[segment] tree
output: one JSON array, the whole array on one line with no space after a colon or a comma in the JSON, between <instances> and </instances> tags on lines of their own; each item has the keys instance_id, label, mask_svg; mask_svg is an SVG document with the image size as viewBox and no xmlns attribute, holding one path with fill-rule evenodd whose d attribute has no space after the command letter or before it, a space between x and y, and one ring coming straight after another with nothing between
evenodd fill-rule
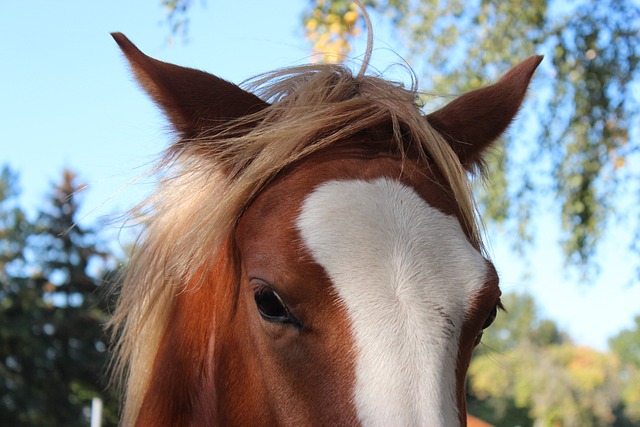
<instances>
[{"instance_id":1,"label":"tree","mask_svg":"<svg viewBox=\"0 0 640 427\"><path fill-rule=\"evenodd\" d=\"M24 213L16 203L16 199L19 192L17 188L17 175L7 167L4 167L0 173L0 268L0 297L5 296L9 290L9 278L8 273L11 269L10 263L17 263L23 259L23 253L26 242L24 237L30 232L32 225L28 222Z\"/></svg>"},{"instance_id":2,"label":"tree","mask_svg":"<svg viewBox=\"0 0 640 427\"><path fill-rule=\"evenodd\" d=\"M622 372L624 384L624 388L622 394L623 405L622 412L629 420L636 423L640 423L640 316L636 316L633 328L622 331L616 336L611 339L609 343L613 353L617 355L622 363Z\"/></svg>"},{"instance_id":3,"label":"tree","mask_svg":"<svg viewBox=\"0 0 640 427\"><path fill-rule=\"evenodd\" d=\"M540 319L535 301L531 295L511 293L503 296L502 301L508 312L499 313L493 325L485 331L480 345L474 354L470 367L468 378L468 411L498 426L533 426L534 419L530 415L531 409L526 401L516 400L512 383L516 381L514 372L520 373L525 368L514 364L518 362L512 359L511 354L521 347L534 348L544 348L550 345L561 344L568 341L568 337L560 331L555 323L547 319Z\"/></svg>"},{"instance_id":4,"label":"tree","mask_svg":"<svg viewBox=\"0 0 640 427\"><path fill-rule=\"evenodd\" d=\"M485 333L482 338L482 346L492 352L503 353L511 350L517 346L525 343L540 347L564 343L569 340L566 334L561 331L554 322L548 319L540 319L538 312L538 308L533 297L528 294L509 293L500 298L508 311L508 313L499 313L494 323Z\"/></svg>"},{"instance_id":5,"label":"tree","mask_svg":"<svg viewBox=\"0 0 640 427\"><path fill-rule=\"evenodd\" d=\"M15 271L25 266L24 254L26 243L26 237L32 228L32 224L27 221L24 213L17 205L15 201L18 194L16 175L5 166L0 177L0 261L0 311L1 315L0 330L0 373L2 380L0 384L0 405L3 409L0 413L0 424L7 425L13 424L14 419L11 415L22 409L19 396L26 394L26 386L21 374L25 371L18 359L18 354L13 350L20 345L20 340L29 335L29 323L25 316L19 315L31 310L31 303L34 299L35 290L31 284L16 276ZM23 347L24 352L30 351Z\"/></svg>"},{"instance_id":6,"label":"tree","mask_svg":"<svg viewBox=\"0 0 640 427\"><path fill-rule=\"evenodd\" d=\"M612 425L618 421L614 411L620 404L623 387L619 360L615 355L572 344L566 335L560 332L553 322L539 318L538 311L532 298L526 295L509 294L503 299L510 312L510 316L499 316L493 326L487 330L483 346L475 354L469 369L470 413L474 411L498 426L551 426L597 426Z\"/></svg>"},{"instance_id":7,"label":"tree","mask_svg":"<svg viewBox=\"0 0 640 427\"><path fill-rule=\"evenodd\" d=\"M635 366L640 369L640 315L635 317L635 324L633 328L621 331L618 335L612 338L609 342L611 348L614 353L618 355L623 363Z\"/></svg>"},{"instance_id":8,"label":"tree","mask_svg":"<svg viewBox=\"0 0 640 427\"><path fill-rule=\"evenodd\" d=\"M631 89L638 76L640 10L636 3L626 0L569 3L565 1L527 0L500 2L451 0L445 1L371 0L366 2L373 9L389 17L404 37L413 66L425 77L425 90L438 93L458 93L480 87L486 78L493 79L525 56L538 52L547 53L546 73L541 72L534 90L537 94L535 111L529 111L541 124L534 139L522 138L521 132L514 132L518 137L506 142L505 149L496 153L491 162L489 187L482 199L486 214L500 223L511 217L520 237L531 237L529 226L533 202L546 192L553 192L560 205L559 216L564 232L562 243L569 260L583 267L588 266L602 232L605 221L613 210L616 195L628 188L620 182L633 175L627 164L640 147L640 143L629 138L633 118L638 116L638 105ZM309 1L309 12L304 16L308 27L317 27L307 35L314 41L321 37L345 38L346 21L341 29L331 22L351 11L348 1Z\"/></svg>"},{"instance_id":9,"label":"tree","mask_svg":"<svg viewBox=\"0 0 640 427\"><path fill-rule=\"evenodd\" d=\"M77 197L78 186L73 173L65 171L61 182L55 186L47 206L34 223L28 223L20 210L2 211L4 218L11 218L2 224L2 247L14 248L7 254L3 270L0 309L0 371L2 378L0 389L0 424L16 426L25 425L34 426L43 425L86 426L88 411L92 397L101 396L106 400L106 425L117 425L117 399L105 394L102 379L107 360L106 346L102 328L108 316L106 301L99 292L104 279L113 265L112 257L101 248L94 231L75 223L79 207Z\"/></svg>"},{"instance_id":10,"label":"tree","mask_svg":"<svg viewBox=\"0 0 640 427\"><path fill-rule=\"evenodd\" d=\"M636 131L639 108L632 86L638 82L640 8L631 0L609 0L578 2L563 0L518 0L501 2L454 0L365 0L367 7L382 19L392 22L398 33L396 51L408 57L413 68L422 76L422 89L431 93L454 94L474 89L496 78L512 65L535 52L546 54L546 60L534 83L534 100L525 111L521 122L527 129L514 129L503 147L489 159L488 186L480 198L485 214L496 223L516 230L514 244L532 241L536 205L549 198L563 230L561 241L568 261L586 273L597 266L593 256L609 219L619 211L623 193L628 198L640 184L640 178L633 173L633 164L639 161L640 140L631 138L631 132ZM308 0L303 22L306 34L315 48L324 52L323 60L341 60L349 51L353 38L363 31L362 15L350 0ZM175 31L183 30L192 2L188 0L163 1ZM635 203L626 217L617 215L640 233L640 205ZM427 111L444 99L424 97ZM540 124L532 128L532 120Z\"/></svg>"}]
</instances>

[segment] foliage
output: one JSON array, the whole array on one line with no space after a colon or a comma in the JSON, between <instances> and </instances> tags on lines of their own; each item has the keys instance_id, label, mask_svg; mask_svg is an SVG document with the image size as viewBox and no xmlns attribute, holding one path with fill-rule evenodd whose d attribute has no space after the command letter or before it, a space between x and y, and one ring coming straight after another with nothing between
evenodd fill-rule
<instances>
[{"instance_id":1,"label":"foliage","mask_svg":"<svg viewBox=\"0 0 640 427\"><path fill-rule=\"evenodd\" d=\"M538 52L546 53L548 59L537 81L535 115L540 124L535 140L524 138L516 132L520 141L507 140L505 150L497 151L491 161L489 186L482 199L486 214L499 222L512 218L520 239L531 239L530 224L532 207L542 194L553 193L560 204L559 218L564 232L562 244L569 261L588 268L617 194L625 188L620 182L632 174L627 168L631 156L640 149L640 144L629 139L630 127L639 110L631 88L638 75L640 12L636 4L628 0L568 3L563 1L527 0L501 2L449 0L445 1L371 0L366 4L389 17L402 34L414 67L427 77L425 89L438 93L458 93L479 87L528 55ZM319 26L326 25L337 7L344 8L348 1L318 2L309 0L309 13L305 14L305 22ZM308 36L316 43L320 34L309 31ZM334 28L333 34L343 34L339 28Z\"/></svg>"},{"instance_id":2,"label":"foliage","mask_svg":"<svg viewBox=\"0 0 640 427\"><path fill-rule=\"evenodd\" d=\"M510 313L498 317L493 326L487 330L483 339L483 344L475 354L469 369L470 412L475 413L499 426L526 425L589 426L618 425L623 426L640 420L636 416L638 383L637 370L621 369L624 358L615 353L604 353L588 348L574 345L551 321L539 318L538 311L532 298L528 295L508 294L503 299ZM622 353L633 352L634 346L640 345L640 336L630 335L623 332L620 339L626 343L620 345Z\"/></svg>"},{"instance_id":3,"label":"foliage","mask_svg":"<svg viewBox=\"0 0 640 427\"><path fill-rule=\"evenodd\" d=\"M486 332L482 339L482 346L493 352L502 353L512 350L517 346L526 343L540 347L563 343L568 340L567 336L559 330L555 323L547 319L539 319L538 314L538 309L532 295L511 293L504 295L501 299L508 311L507 313L499 313L495 322Z\"/></svg>"},{"instance_id":4,"label":"foliage","mask_svg":"<svg viewBox=\"0 0 640 427\"><path fill-rule=\"evenodd\" d=\"M630 419L640 424L640 316L635 317L635 324L633 328L621 332L615 337L610 340L610 346L614 354L618 356L623 365L622 370L626 382L622 395L622 399L624 403L624 414Z\"/></svg>"},{"instance_id":5,"label":"foliage","mask_svg":"<svg viewBox=\"0 0 640 427\"><path fill-rule=\"evenodd\" d=\"M15 200L18 194L17 183L17 177L9 168L5 167L0 174L0 266L2 269L0 272L0 282L3 286L2 290L4 293L4 286L8 285L7 268L9 263L21 257L24 250L25 240L23 237L29 233L31 229L31 225L26 219L24 212L16 205Z\"/></svg>"},{"instance_id":6,"label":"foliage","mask_svg":"<svg viewBox=\"0 0 640 427\"><path fill-rule=\"evenodd\" d=\"M360 18L361 12L357 5L350 1L331 1L319 0L315 9L307 11L303 18L308 38L313 43L314 57L324 62L343 62L351 50L349 41L361 34L361 28L355 25Z\"/></svg>"},{"instance_id":7,"label":"foliage","mask_svg":"<svg viewBox=\"0 0 640 427\"><path fill-rule=\"evenodd\" d=\"M2 248L2 273L0 285L0 405L0 424L16 426L87 425L87 411L93 397L102 396L105 400L105 425L117 425L117 400L105 393L101 378L107 359L106 345L103 336L102 325L109 314L99 290L107 272L104 268L113 263L109 254L101 250L94 231L76 224L75 219L79 209L76 192L79 188L72 173L65 171L61 183L55 186L47 207L34 222L28 221L13 199L16 194L14 175L5 171L0 187L3 198L0 202L0 244Z\"/></svg>"},{"instance_id":8,"label":"foliage","mask_svg":"<svg viewBox=\"0 0 640 427\"><path fill-rule=\"evenodd\" d=\"M546 53L548 59L537 81L535 116L540 125L530 138L522 137L521 129L511 133L519 138L505 141L505 149L497 150L489 161L489 181L480 199L486 215L498 223L515 227L514 244L522 249L525 243L532 240L532 217L540 212L531 212L545 195L552 194L560 207L557 213L563 230L562 245L568 261L582 268L585 279L591 267L597 267L593 258L607 220L615 210L616 196L630 187L625 182L632 177L636 185L640 184L629 168L640 147L640 143L629 138L632 125L640 110L631 85L638 82L640 10L632 0L604 0L596 2L569 2L561 0L518 0L506 2L447 0L367 0L365 4L391 20L404 38L396 49L411 56L414 68L427 77L423 89L433 93L450 94L472 90L497 77L516 62L535 52ZM350 51L352 39L362 32L362 15L353 2L346 0L308 0L308 7L302 18L307 36L321 60L332 62L343 60ZM176 32L184 27L191 0L161 0L169 12L168 19ZM430 107L435 107L442 99L432 100ZM639 252L633 241L628 244Z\"/></svg>"},{"instance_id":9,"label":"foliage","mask_svg":"<svg viewBox=\"0 0 640 427\"><path fill-rule=\"evenodd\" d=\"M179 34L186 38L188 33L189 21L188 17L186 13L193 5L193 0L161 0L161 6L166 10L166 22L170 25L172 34ZM169 37L168 41L172 42L173 38Z\"/></svg>"},{"instance_id":10,"label":"foliage","mask_svg":"<svg viewBox=\"0 0 640 427\"><path fill-rule=\"evenodd\" d=\"M623 363L632 365L640 369L640 315L635 317L635 324L633 328L621 331L618 335L610 340L610 346L613 352L618 355Z\"/></svg>"},{"instance_id":11,"label":"foliage","mask_svg":"<svg viewBox=\"0 0 640 427\"><path fill-rule=\"evenodd\" d=\"M594 350L566 343L542 348L528 344L520 345L501 356L499 365L492 357L478 357L470 368L471 390L480 399L512 399L516 407L529 408L529 416L543 425L586 426L611 425L615 419L612 409L617 406L620 392L620 385L617 379L617 359L611 355L599 353Z\"/></svg>"},{"instance_id":12,"label":"foliage","mask_svg":"<svg viewBox=\"0 0 640 427\"><path fill-rule=\"evenodd\" d=\"M534 82L536 98L524 115L523 128L513 130L504 147L490 159L488 186L481 199L485 214L499 224L514 228L514 244L519 247L532 239L532 219L543 212L533 210L545 196L554 200L558 208L555 213L563 230L561 241L568 261L582 268L585 275L597 266L593 258L608 219L615 213L620 194L640 185L639 176L633 174L631 165L639 160L640 142L629 137L640 109L633 86L638 83L640 9L634 0L572 1L566 0L517 0L497 2L482 0L366 0L367 8L392 22L400 37L394 48L411 59L412 67L424 77L421 87L430 93L453 94L475 89L496 78L512 65L535 52L546 54L546 59ZM303 21L307 37L323 61L341 61L349 53L353 39L364 29L362 14L350 0L307 0ZM169 23L185 21L192 0L161 0L169 11ZM442 102L443 98L426 100L430 110ZM638 204L628 218L640 217Z\"/></svg>"}]
</instances>

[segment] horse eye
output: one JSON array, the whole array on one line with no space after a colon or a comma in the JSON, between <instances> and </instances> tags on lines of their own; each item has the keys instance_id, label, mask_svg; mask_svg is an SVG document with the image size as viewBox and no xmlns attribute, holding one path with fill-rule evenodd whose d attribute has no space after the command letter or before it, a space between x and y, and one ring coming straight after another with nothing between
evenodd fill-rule
<instances>
[{"instance_id":1,"label":"horse eye","mask_svg":"<svg viewBox=\"0 0 640 427\"><path fill-rule=\"evenodd\" d=\"M270 322L279 323L291 323L291 317L289 311L276 292L266 286L260 286L255 289L254 296L258 311L262 317L264 319Z\"/></svg>"},{"instance_id":2,"label":"horse eye","mask_svg":"<svg viewBox=\"0 0 640 427\"><path fill-rule=\"evenodd\" d=\"M474 345L477 346L480 342L482 338L485 329L489 328L493 323L496 319L498 310L506 310L499 299L498 302L494 306L489 314L475 340Z\"/></svg>"},{"instance_id":3,"label":"horse eye","mask_svg":"<svg viewBox=\"0 0 640 427\"><path fill-rule=\"evenodd\" d=\"M491 326L495 320L497 315L498 305L495 305L492 309L488 317L482 327L482 330L484 330Z\"/></svg>"}]
</instances>

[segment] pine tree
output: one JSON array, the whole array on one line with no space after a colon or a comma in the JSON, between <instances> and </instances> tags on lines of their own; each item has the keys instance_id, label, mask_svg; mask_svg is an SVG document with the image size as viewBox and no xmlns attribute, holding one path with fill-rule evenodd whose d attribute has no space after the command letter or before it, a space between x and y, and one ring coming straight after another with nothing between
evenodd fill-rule
<instances>
[{"instance_id":1,"label":"pine tree","mask_svg":"<svg viewBox=\"0 0 640 427\"><path fill-rule=\"evenodd\" d=\"M13 236L14 242L5 238L6 243L21 249L5 267L1 309L2 329L1 366L3 377L0 425L43 425L86 426L92 397L102 396L106 401L106 421L103 425L115 424L117 415L116 402L111 396L105 396L103 379L107 358L107 347L102 326L108 317L105 297L101 291L110 266L114 265L113 258L101 245L94 230L76 222L79 209L77 194L80 188L73 173L64 170L61 182L55 186L47 204L33 224L20 228L25 232Z\"/></svg>"}]
</instances>

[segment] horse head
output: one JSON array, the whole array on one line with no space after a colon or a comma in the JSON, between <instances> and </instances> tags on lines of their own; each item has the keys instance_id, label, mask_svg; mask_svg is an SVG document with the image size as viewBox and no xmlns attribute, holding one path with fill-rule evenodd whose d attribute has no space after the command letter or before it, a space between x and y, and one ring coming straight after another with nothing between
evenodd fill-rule
<instances>
[{"instance_id":1,"label":"horse head","mask_svg":"<svg viewBox=\"0 0 640 427\"><path fill-rule=\"evenodd\" d=\"M342 66L320 65L283 70L258 78L250 91L207 73L148 58L121 34L114 34L139 83L166 115L178 135L161 164L162 180L147 205L143 234L134 251L114 319L119 338L118 351L127 389L124 423L132 425L413 425L448 426L465 424L465 376L473 350L501 307L497 272L484 250L468 177L482 163L482 155L506 129L518 111L540 57L531 57L512 69L497 83L463 95L426 116L417 105L417 92L374 76L354 75Z\"/></svg>"}]
</instances>

